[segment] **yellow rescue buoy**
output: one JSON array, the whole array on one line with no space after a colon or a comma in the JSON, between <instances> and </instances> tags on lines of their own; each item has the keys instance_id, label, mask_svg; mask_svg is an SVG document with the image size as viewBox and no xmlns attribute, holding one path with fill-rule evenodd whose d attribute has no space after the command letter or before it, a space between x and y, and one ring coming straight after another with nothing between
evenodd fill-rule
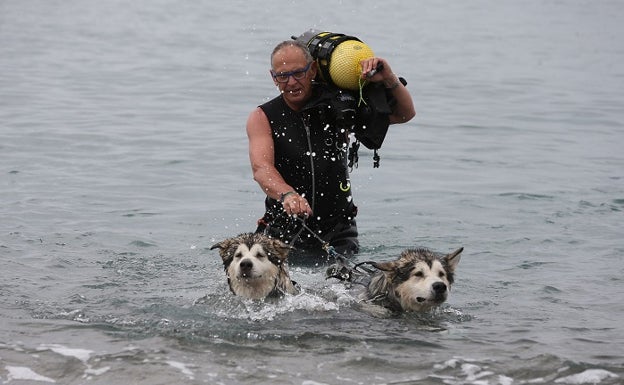
<instances>
[{"instance_id":1,"label":"yellow rescue buoy","mask_svg":"<svg viewBox=\"0 0 624 385\"><path fill-rule=\"evenodd\" d=\"M340 88L351 90L358 90L361 85L361 75L362 67L360 63L363 60L374 57L374 53L370 47L355 37L328 32L317 32L311 30L296 38L306 44L312 55L317 61L322 76L325 81L331 82Z\"/></svg>"}]
</instances>

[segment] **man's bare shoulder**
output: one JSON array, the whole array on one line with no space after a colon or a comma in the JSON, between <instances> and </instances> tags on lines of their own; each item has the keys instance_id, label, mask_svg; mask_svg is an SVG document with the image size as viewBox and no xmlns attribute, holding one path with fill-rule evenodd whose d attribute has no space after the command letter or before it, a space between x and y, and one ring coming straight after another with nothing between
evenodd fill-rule
<instances>
[{"instance_id":1,"label":"man's bare shoulder","mask_svg":"<svg viewBox=\"0 0 624 385\"><path fill-rule=\"evenodd\" d=\"M270 125L268 118L264 112L260 107L258 107L251 111L248 117L246 126L248 135L257 134L270 134L271 130Z\"/></svg>"}]
</instances>

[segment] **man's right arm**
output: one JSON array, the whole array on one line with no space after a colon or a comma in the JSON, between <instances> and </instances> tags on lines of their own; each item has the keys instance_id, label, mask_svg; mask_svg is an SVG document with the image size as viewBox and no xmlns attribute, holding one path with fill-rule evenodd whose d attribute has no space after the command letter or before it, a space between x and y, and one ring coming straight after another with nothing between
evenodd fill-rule
<instances>
[{"instance_id":1,"label":"man's right arm","mask_svg":"<svg viewBox=\"0 0 624 385\"><path fill-rule=\"evenodd\" d=\"M266 115L260 108L256 108L248 117L246 130L249 142L249 154L254 180L258 183L265 194L273 199L280 200L283 194L293 191L297 194L288 194L283 203L289 214L304 214L311 215L312 213L307 201L302 197L284 180L282 176L275 167L274 144L270 124Z\"/></svg>"}]
</instances>

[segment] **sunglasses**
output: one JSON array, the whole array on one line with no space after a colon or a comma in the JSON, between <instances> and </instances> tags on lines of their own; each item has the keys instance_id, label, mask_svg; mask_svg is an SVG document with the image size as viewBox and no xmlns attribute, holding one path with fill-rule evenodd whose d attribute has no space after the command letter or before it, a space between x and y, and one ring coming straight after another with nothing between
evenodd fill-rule
<instances>
[{"instance_id":1,"label":"sunglasses","mask_svg":"<svg viewBox=\"0 0 624 385\"><path fill-rule=\"evenodd\" d=\"M280 83L287 83L291 75L294 79L299 80L303 79L305 77L307 72L310 68L312 62L310 62L302 69L292 71L277 73L271 70L272 77L273 75L274 80Z\"/></svg>"}]
</instances>

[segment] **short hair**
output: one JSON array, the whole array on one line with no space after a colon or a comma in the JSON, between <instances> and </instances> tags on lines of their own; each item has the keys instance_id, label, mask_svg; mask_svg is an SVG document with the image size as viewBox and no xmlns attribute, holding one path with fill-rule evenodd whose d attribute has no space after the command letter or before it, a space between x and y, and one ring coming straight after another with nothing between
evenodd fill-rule
<instances>
[{"instance_id":1,"label":"short hair","mask_svg":"<svg viewBox=\"0 0 624 385\"><path fill-rule=\"evenodd\" d=\"M311 54L306 44L298 40L285 40L278 44L273 50L270 57L271 63L271 68L272 66L273 58L277 52L284 48L289 46L299 48L305 56L306 62L312 62L314 59Z\"/></svg>"}]
</instances>

